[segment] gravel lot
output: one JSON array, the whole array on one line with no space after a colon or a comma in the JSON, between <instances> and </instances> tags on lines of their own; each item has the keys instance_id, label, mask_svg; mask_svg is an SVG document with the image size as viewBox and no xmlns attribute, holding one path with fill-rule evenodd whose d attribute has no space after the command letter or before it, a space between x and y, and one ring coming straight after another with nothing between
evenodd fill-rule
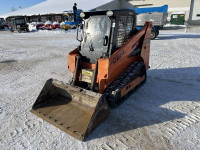
<instances>
[{"instance_id":1,"label":"gravel lot","mask_svg":"<svg viewBox=\"0 0 200 150\"><path fill-rule=\"evenodd\" d=\"M77 47L76 35L76 31L44 31L29 33L11 33L8 31L0 31L0 135L0 150L15 149L57 149L61 150L70 149L102 149L106 150L117 149L121 150L142 149L200 149L200 96L199 92L200 86L200 27L194 26L188 29L187 34L184 27L168 27L160 31L159 37L155 40L151 42L151 53L150 64L151 68L148 72L147 82L138 90L129 96L125 102L117 108L112 110L108 119L92 132L85 142L81 142L68 135L52 125L46 122L29 112L33 104L40 92L46 80L53 78L66 82L73 76L67 69L67 53Z\"/></svg>"}]
</instances>

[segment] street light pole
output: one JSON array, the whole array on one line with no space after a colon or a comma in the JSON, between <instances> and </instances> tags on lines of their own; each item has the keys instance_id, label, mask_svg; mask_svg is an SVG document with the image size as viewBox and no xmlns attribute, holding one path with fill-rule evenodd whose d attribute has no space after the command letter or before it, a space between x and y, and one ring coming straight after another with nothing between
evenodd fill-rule
<instances>
[{"instance_id":1,"label":"street light pole","mask_svg":"<svg viewBox=\"0 0 200 150\"><path fill-rule=\"evenodd\" d=\"M21 0L19 0L20 3L19 8L21 9L22 8L21 5Z\"/></svg>"}]
</instances>

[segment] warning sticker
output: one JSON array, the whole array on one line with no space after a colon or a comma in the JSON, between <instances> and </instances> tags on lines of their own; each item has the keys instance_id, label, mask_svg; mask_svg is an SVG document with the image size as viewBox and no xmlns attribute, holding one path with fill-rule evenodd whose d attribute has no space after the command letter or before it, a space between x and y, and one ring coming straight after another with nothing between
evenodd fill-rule
<instances>
[{"instance_id":1,"label":"warning sticker","mask_svg":"<svg viewBox=\"0 0 200 150\"><path fill-rule=\"evenodd\" d=\"M93 72L93 70L90 70L82 69L81 79L82 78L81 80L85 82L90 83L92 82Z\"/></svg>"}]
</instances>

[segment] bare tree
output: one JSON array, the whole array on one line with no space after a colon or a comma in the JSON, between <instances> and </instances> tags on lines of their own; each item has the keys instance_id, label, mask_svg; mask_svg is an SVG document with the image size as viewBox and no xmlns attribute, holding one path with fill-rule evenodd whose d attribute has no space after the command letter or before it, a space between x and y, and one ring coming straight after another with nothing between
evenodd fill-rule
<instances>
[{"instance_id":1,"label":"bare tree","mask_svg":"<svg viewBox=\"0 0 200 150\"><path fill-rule=\"evenodd\" d=\"M11 7L11 12L13 12L17 10L15 7Z\"/></svg>"}]
</instances>

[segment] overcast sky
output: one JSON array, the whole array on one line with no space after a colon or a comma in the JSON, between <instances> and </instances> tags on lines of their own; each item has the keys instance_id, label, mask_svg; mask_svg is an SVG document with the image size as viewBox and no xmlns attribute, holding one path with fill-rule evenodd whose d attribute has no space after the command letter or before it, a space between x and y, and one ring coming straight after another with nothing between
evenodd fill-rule
<instances>
[{"instance_id":1,"label":"overcast sky","mask_svg":"<svg viewBox=\"0 0 200 150\"><path fill-rule=\"evenodd\" d=\"M26 8L45 1L47 0L0 0L0 14L3 14L11 12L11 8L13 7L18 10L20 9L19 6L20 6L20 2L21 2L21 6L22 8Z\"/></svg>"}]
</instances>

